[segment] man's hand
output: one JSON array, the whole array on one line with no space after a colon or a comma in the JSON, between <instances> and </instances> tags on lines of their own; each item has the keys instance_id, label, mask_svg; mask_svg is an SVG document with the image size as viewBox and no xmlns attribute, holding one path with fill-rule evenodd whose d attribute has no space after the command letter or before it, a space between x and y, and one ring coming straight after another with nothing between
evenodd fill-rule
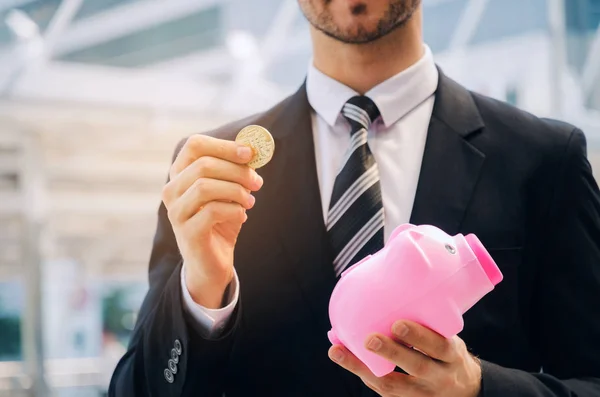
<instances>
[{"instance_id":1,"label":"man's hand","mask_svg":"<svg viewBox=\"0 0 600 397\"><path fill-rule=\"evenodd\" d=\"M365 342L366 348L389 360L405 371L408 375L395 372L380 378L376 377L367 367L343 346L332 346L329 351L330 358L344 368L359 376L366 385L381 395L387 397L477 397L481 387L481 369L478 360L469 354L463 341L458 337L447 339L432 331L415 323L406 321L397 321L391 329L395 340L379 334L370 335Z\"/></svg>"},{"instance_id":2,"label":"man's hand","mask_svg":"<svg viewBox=\"0 0 600 397\"><path fill-rule=\"evenodd\" d=\"M260 189L263 182L261 177L253 170L246 165L252 158L251 149L231 141L222 140L207 136L197 135L189 138L179 153L170 170L170 180L164 187L162 196L176 239L180 251L186 266L186 284L192 298L198 303L209 308L216 308L220 306L225 289L233 277L233 256L234 248L241 226L247 220L246 209L252 208L255 200L251 193Z\"/></svg>"}]
</instances>

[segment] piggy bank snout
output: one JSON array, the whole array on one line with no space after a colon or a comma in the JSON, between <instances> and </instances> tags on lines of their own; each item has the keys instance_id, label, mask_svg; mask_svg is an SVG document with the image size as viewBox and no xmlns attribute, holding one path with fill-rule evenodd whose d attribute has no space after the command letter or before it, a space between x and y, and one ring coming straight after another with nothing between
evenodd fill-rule
<instances>
[{"instance_id":1,"label":"piggy bank snout","mask_svg":"<svg viewBox=\"0 0 600 397\"><path fill-rule=\"evenodd\" d=\"M475 234L470 234L465 236L465 240L475 255L481 267L485 273L489 280L494 286L501 282L503 278L503 276L500 270L491 256L477 237Z\"/></svg>"}]
</instances>

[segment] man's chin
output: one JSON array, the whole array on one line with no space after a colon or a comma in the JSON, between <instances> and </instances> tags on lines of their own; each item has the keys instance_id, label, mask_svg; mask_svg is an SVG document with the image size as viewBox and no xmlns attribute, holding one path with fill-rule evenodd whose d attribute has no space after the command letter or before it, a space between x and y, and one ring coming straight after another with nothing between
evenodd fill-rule
<instances>
[{"instance_id":1,"label":"man's chin","mask_svg":"<svg viewBox=\"0 0 600 397\"><path fill-rule=\"evenodd\" d=\"M366 44L374 41L378 39L382 36L378 31L369 31L362 28L355 28L357 27L345 30L339 29L334 32L324 30L320 30L328 36L338 41L348 44Z\"/></svg>"}]
</instances>

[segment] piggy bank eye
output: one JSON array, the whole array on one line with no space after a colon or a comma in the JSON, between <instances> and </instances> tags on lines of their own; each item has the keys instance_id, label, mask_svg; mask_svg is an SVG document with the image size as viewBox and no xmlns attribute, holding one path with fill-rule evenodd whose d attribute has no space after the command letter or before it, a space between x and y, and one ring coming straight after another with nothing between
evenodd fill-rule
<instances>
[{"instance_id":1,"label":"piggy bank eye","mask_svg":"<svg viewBox=\"0 0 600 397\"><path fill-rule=\"evenodd\" d=\"M456 252L456 248L449 244L446 244L445 247L447 251L451 254L455 254Z\"/></svg>"}]
</instances>

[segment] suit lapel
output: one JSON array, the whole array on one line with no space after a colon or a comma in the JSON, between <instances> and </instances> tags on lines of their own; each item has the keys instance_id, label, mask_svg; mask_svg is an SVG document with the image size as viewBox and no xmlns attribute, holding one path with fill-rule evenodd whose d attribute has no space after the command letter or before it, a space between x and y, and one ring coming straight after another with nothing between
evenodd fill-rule
<instances>
[{"instance_id":1,"label":"suit lapel","mask_svg":"<svg viewBox=\"0 0 600 397\"><path fill-rule=\"evenodd\" d=\"M304 84L282 107L280 113L272 121L270 128L275 140L275 155L266 168L265 188L269 188L268 197L277 197L277 202L273 202L270 210L273 215L271 219L287 258L281 265L287 266L297 282L315 318L321 327L328 328L328 300L335 284L335 278L329 244L324 221L316 165L311 118L311 111L306 94L306 88Z\"/></svg>"},{"instance_id":2,"label":"suit lapel","mask_svg":"<svg viewBox=\"0 0 600 397\"><path fill-rule=\"evenodd\" d=\"M433 111L428 132L416 195L410 222L414 224L429 224L437 226L452 235L458 233L486 156L468 142L468 138L483 129L484 125L470 92L444 75L440 69L440 77Z\"/></svg>"},{"instance_id":3,"label":"suit lapel","mask_svg":"<svg viewBox=\"0 0 600 397\"><path fill-rule=\"evenodd\" d=\"M333 258L323 216L321 198L317 173L310 107L306 94L306 88L303 84L298 91L290 97L280 112L269 125L275 140L276 153L272 160L265 168L265 188L271 189L265 193L269 197L278 197L277 201L272 203L270 219L277 236L283 247L284 255L276 266L286 266L299 288L303 298L315 322L306 325L307 330L312 329L318 334L313 341L325 355L330 344L325 333L331 328L328 314L329 300L336 282L333 266ZM356 391L361 385L355 381L354 375L338 366L332 365L334 373L341 378L347 389Z\"/></svg>"}]
</instances>

